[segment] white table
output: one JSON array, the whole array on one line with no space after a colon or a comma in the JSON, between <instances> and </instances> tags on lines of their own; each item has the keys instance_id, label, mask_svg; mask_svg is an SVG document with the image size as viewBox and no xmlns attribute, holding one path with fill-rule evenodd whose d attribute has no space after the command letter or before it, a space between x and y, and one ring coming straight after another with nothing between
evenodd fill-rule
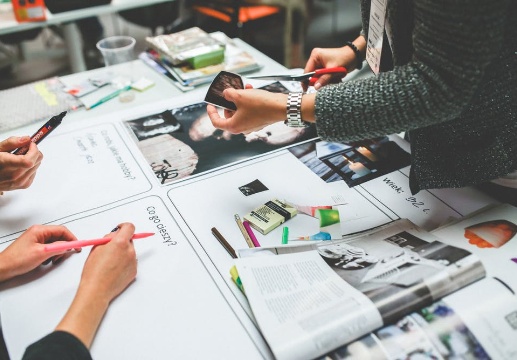
<instances>
[{"instance_id":1,"label":"white table","mask_svg":"<svg viewBox=\"0 0 517 360\"><path fill-rule=\"evenodd\" d=\"M173 213L165 208L168 188L146 182L143 170L148 167L139 164L142 160L131 141L124 142L125 133L117 130L122 119L132 118L159 110L170 108L171 104L184 104L202 101L209 85L205 85L188 92L182 92L167 78L159 74L139 60L69 75L61 78L67 84L77 84L93 76L111 72L123 75L130 73L137 77L145 77L155 82L154 86L142 92L135 92L134 101L124 103L115 98L91 110L80 109L69 113L56 134L72 142L72 146L63 152L75 158L71 163L80 164L85 157L75 157L75 140L87 134L100 134L106 129L116 142L116 149L139 175L138 188L133 188L132 182L121 181L125 185L130 185L131 200L122 195L117 201L142 204L135 207L144 209L149 206L149 200L160 209L160 219L167 222L169 231L174 230L173 239L181 239L180 250L162 245L158 237L152 242L142 242L138 244L164 250L156 253L167 259L163 261L170 269L172 282L160 284L163 280L163 267L157 262L160 272L157 276L141 267L138 283L158 286L145 299L157 300L166 308L157 324L156 318L147 316L148 312L142 312L144 321L149 323L143 328L141 318L132 323L142 331L135 334L142 346L138 347L144 354L122 354L125 347L111 344L111 336L102 335L109 327L103 326L95 342L97 347L116 353L121 358L162 358L170 356L178 358L209 358L208 353L216 358L237 359L268 359L272 358L262 337L236 296L226 282L225 278L216 276L217 270L205 257L199 258L197 254L203 252L194 241L190 246L173 219ZM282 73L286 68L242 41L235 38L236 43L255 57L263 67L257 74ZM88 199L108 205L97 218L108 220L103 214L115 214L117 221L120 213L126 206L119 207L94 191ZM45 167L53 177L58 173L49 168L53 163L62 166L60 155L48 147L54 145L60 147L65 145L53 137L54 141L46 141L45 155L50 160ZM32 124L23 128L19 128L0 134L2 139L11 135L28 134L41 124ZM113 188L107 185L113 177L102 172L101 187L111 193ZM51 193L38 191L36 185L27 191L14 193L14 196L30 196L30 190L42 196ZM95 164L100 164L113 155L104 145L106 152L97 156ZM145 220L138 227L143 229L151 226L147 215L137 217ZM134 307L120 312L130 322L137 318L125 316L134 312ZM140 249L140 264L145 263L144 258L150 256L146 249ZM218 253L221 249L216 240L209 236L208 240ZM111 226L115 219L109 219L108 226L95 224L95 228L103 229ZM52 306L59 318L64 313L59 306ZM106 324L110 322L109 317L117 314L112 307L107 315ZM186 271L184 267L174 270L179 264L184 264L194 270ZM5 230L5 217L0 213L0 218L4 221L0 226L0 231ZM133 219L132 209L122 218ZM70 220L78 215L72 210L67 216ZM193 348L196 341L202 342L205 347ZM42 170L37 177L50 180ZM66 277L77 280L81 274L74 274ZM114 172L118 178L121 173L116 165ZM158 295L156 290L175 293ZM77 134L77 129L89 129L82 134ZM97 154L96 146L92 145L92 154ZM122 309L128 302L118 301ZM71 185L77 182L60 179ZM94 214L101 208L93 205ZM229 345L220 346L226 338ZM7 211L7 206L0 206L1 211ZM13 332L5 331L4 335L8 337ZM227 255L223 252L219 254L226 260ZM112 324L124 324L115 319ZM125 336L120 336L121 341L126 342ZM138 344L134 338L129 343ZM76 171L69 173L79 177ZM82 200L73 203L83 205ZM87 188L91 188L91 182L88 182ZM14 334L15 338L26 340ZM3 291L2 302L6 299ZM117 209L109 209L113 204ZM35 222L45 222L38 218ZM53 199L56 204L62 201ZM35 320L38 325L45 324ZM36 285L44 283L34 281ZM151 307L156 311L156 304ZM53 326L58 322L52 320ZM91 210L88 204L87 213ZM224 324L220 329L218 324Z\"/></svg>"},{"instance_id":2,"label":"white table","mask_svg":"<svg viewBox=\"0 0 517 360\"><path fill-rule=\"evenodd\" d=\"M186 101L203 101L208 87L208 84L187 92L184 92L174 85L172 80L156 72L140 60L135 60L131 62L96 69L64 76L60 78L65 85L70 86L76 85L92 77L110 73L119 76L125 77L129 76L134 81L144 77L154 82L154 86L142 92L136 92L134 100L126 103L122 103L117 99L113 99L101 105L90 110L81 109L70 113L70 117L81 119L96 115L128 110L133 111L143 108L150 104L160 102L166 104L173 99L182 96ZM234 39L235 43L254 57L258 63L263 66L260 70L252 75L280 74L287 70L284 66L280 64L243 41L239 39ZM85 95L99 98L107 94L114 89L107 87L98 90L90 95Z\"/></svg>"},{"instance_id":3,"label":"white table","mask_svg":"<svg viewBox=\"0 0 517 360\"><path fill-rule=\"evenodd\" d=\"M12 9L12 5L9 3L0 4L0 35L18 32L51 25L61 25L63 29L64 39L68 50L70 65L73 72L81 72L87 69L82 52L81 41L81 37L75 21L89 17L115 13L124 10L152 5L175 0L112 0L111 4L95 6L56 14L52 14L47 9L46 13L47 21L18 23L15 18Z\"/></svg>"}]
</instances>

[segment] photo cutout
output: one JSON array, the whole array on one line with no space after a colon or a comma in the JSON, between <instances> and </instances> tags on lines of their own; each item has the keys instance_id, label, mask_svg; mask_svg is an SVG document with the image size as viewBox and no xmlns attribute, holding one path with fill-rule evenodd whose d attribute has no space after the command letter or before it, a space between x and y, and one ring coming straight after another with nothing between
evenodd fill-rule
<instances>
[{"instance_id":1,"label":"photo cutout","mask_svg":"<svg viewBox=\"0 0 517 360\"><path fill-rule=\"evenodd\" d=\"M348 186L352 187L410 165L410 154L405 151L387 137L383 137L344 144L316 140L293 147L288 150L294 155L325 182L344 180Z\"/></svg>"}]
</instances>

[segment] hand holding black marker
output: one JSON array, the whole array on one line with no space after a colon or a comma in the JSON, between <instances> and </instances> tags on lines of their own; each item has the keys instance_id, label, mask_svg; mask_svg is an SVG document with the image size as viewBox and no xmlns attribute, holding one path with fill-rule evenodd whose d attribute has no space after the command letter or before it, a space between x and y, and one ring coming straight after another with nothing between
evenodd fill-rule
<instances>
[{"instance_id":1,"label":"hand holding black marker","mask_svg":"<svg viewBox=\"0 0 517 360\"><path fill-rule=\"evenodd\" d=\"M58 126L60 125L62 120L67 113L67 110L58 115L54 116L46 123L35 133L31 136L31 141L37 144L41 142L44 138ZM12 152L12 154L19 155L23 155L27 153L29 149L29 146L25 146L17 149Z\"/></svg>"}]
</instances>

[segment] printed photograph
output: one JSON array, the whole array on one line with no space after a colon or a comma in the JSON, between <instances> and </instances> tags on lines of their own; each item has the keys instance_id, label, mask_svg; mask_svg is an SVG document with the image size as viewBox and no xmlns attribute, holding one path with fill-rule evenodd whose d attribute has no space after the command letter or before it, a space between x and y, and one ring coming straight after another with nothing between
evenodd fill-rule
<instances>
[{"instance_id":1,"label":"printed photograph","mask_svg":"<svg viewBox=\"0 0 517 360\"><path fill-rule=\"evenodd\" d=\"M429 281L441 272L447 272L450 276L462 274L466 278L475 278L479 272L473 270L475 264L468 262L460 266L459 261L471 255L468 251L435 241L428 242L406 231L401 232L387 237L364 237L359 240L351 240L318 245L318 251L323 259L340 277L370 298L377 307L385 322L392 322L399 319L410 311L414 311L430 304L441 294L450 292L454 288L448 288L454 284L433 283L431 288ZM482 267L481 263L477 264Z\"/></svg>"},{"instance_id":2,"label":"printed photograph","mask_svg":"<svg viewBox=\"0 0 517 360\"><path fill-rule=\"evenodd\" d=\"M497 219L474 224L467 227L466 226L464 235L466 239L468 239L469 244L476 246L479 248L498 248L504 245L513 238L514 238L517 233L517 225L509 220L503 219Z\"/></svg>"},{"instance_id":3,"label":"printed photograph","mask_svg":"<svg viewBox=\"0 0 517 360\"><path fill-rule=\"evenodd\" d=\"M142 117L125 121L124 124L127 128L154 172L158 181L163 185L191 176L200 174L241 161L245 160L316 138L317 134L314 126L303 128L291 128L286 126L281 122L270 125L260 130L245 135L241 134L234 135L228 132L217 129L213 126L206 112L206 102L181 107ZM285 93L289 91L278 82L268 85L268 90Z\"/></svg>"},{"instance_id":4,"label":"printed photograph","mask_svg":"<svg viewBox=\"0 0 517 360\"><path fill-rule=\"evenodd\" d=\"M410 360L433 359L491 359L477 339L464 323L446 303L441 300L431 305L404 317L395 323L384 327L349 344L341 347L325 355L319 360L356 360L371 359Z\"/></svg>"},{"instance_id":5,"label":"printed photograph","mask_svg":"<svg viewBox=\"0 0 517 360\"><path fill-rule=\"evenodd\" d=\"M387 137L383 137L345 144L321 141L317 140L292 147L288 150L324 181L329 182L344 180L348 186L352 187L410 165L410 155Z\"/></svg>"},{"instance_id":6,"label":"printed photograph","mask_svg":"<svg viewBox=\"0 0 517 360\"><path fill-rule=\"evenodd\" d=\"M249 196L260 192L268 190L268 188L259 180L257 179L247 184L240 186L239 189L245 196Z\"/></svg>"},{"instance_id":7,"label":"printed photograph","mask_svg":"<svg viewBox=\"0 0 517 360\"><path fill-rule=\"evenodd\" d=\"M228 88L243 89L244 87L242 79L240 75L224 71L221 71L212 82L207 92L205 99L206 102L226 109L232 110L236 110L236 107L234 103L225 99L223 95L224 90Z\"/></svg>"}]
</instances>

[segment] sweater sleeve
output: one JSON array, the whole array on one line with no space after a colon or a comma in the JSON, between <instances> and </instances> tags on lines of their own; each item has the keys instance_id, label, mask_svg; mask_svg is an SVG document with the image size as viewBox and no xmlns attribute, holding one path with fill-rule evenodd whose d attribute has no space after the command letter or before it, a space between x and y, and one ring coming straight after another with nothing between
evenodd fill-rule
<instances>
[{"instance_id":1,"label":"sweater sleeve","mask_svg":"<svg viewBox=\"0 0 517 360\"><path fill-rule=\"evenodd\" d=\"M429 126L454 119L466 108L480 85L487 66L497 55L503 45L505 26L507 19L508 0L415 0L413 10L414 26L410 43L405 45L413 48L411 60L405 64L396 64L394 69L376 76L324 87L317 93L315 110L318 133L323 139L343 142L376 137ZM399 17L392 21L405 21Z\"/></svg>"},{"instance_id":2,"label":"sweater sleeve","mask_svg":"<svg viewBox=\"0 0 517 360\"><path fill-rule=\"evenodd\" d=\"M54 331L38 341L30 345L26 350L23 356L22 360L53 360L57 359L68 360L92 360L89 350L80 340L70 333L62 331Z\"/></svg>"}]
</instances>

